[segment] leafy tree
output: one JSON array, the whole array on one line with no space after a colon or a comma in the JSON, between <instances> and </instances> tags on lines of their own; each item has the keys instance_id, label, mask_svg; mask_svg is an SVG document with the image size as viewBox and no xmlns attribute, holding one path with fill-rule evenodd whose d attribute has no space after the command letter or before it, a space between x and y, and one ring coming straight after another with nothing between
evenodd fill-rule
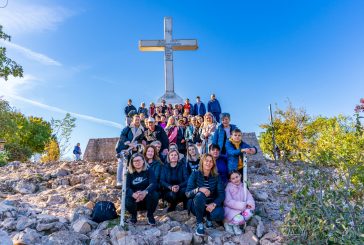
<instances>
[{"instance_id":1,"label":"leafy tree","mask_svg":"<svg viewBox=\"0 0 364 245\"><path fill-rule=\"evenodd\" d=\"M0 138L6 139L6 143L5 147L9 154L9 161L16 160L25 161L34 153L42 153L46 144L51 139L51 127L49 122L47 122L41 118L31 116L27 117L23 114L11 108L8 102L0 99Z\"/></svg>"},{"instance_id":2,"label":"leafy tree","mask_svg":"<svg viewBox=\"0 0 364 245\"><path fill-rule=\"evenodd\" d=\"M60 157L60 149L57 141L55 140L57 139L51 139L47 144L45 148L45 153L41 158L41 162L45 163L46 162L54 161L58 161Z\"/></svg>"},{"instance_id":3,"label":"leafy tree","mask_svg":"<svg viewBox=\"0 0 364 245\"><path fill-rule=\"evenodd\" d=\"M60 148L60 153L61 157L65 155L70 149L70 143L71 135L73 130L76 126L75 122L76 118L71 116L68 112L65 117L61 120L56 120L52 118L51 123L52 130L54 135L57 140L58 144Z\"/></svg>"},{"instance_id":4,"label":"leafy tree","mask_svg":"<svg viewBox=\"0 0 364 245\"><path fill-rule=\"evenodd\" d=\"M277 108L274 114L274 118L273 125L275 133L275 137L276 143L280 150L283 154L283 160L295 161L296 160L303 160L304 157L301 153L301 149L305 148L307 144L305 140L305 136L304 134L305 128L310 118L304 109L297 109L293 107L291 103L289 103L287 108L288 109L284 110ZM274 157L272 138L272 127L270 123L260 125L260 127L266 130L265 132L261 133L259 137L260 145L264 153L268 155L272 158Z\"/></svg>"},{"instance_id":5,"label":"leafy tree","mask_svg":"<svg viewBox=\"0 0 364 245\"><path fill-rule=\"evenodd\" d=\"M23 75L23 70L22 66L18 65L17 63L6 56L6 48L4 47L0 47L0 78L5 78L3 79L8 80L8 77L11 75L15 77L22 77ZM5 33L4 33L2 29L3 29L2 25L0 25L0 39L2 39L6 41L11 41L11 37Z\"/></svg>"}]
</instances>

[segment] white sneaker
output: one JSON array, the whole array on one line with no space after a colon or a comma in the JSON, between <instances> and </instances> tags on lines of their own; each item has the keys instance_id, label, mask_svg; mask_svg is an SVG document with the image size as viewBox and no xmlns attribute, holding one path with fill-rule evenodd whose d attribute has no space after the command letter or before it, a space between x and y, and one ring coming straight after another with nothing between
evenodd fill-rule
<instances>
[{"instance_id":1,"label":"white sneaker","mask_svg":"<svg viewBox=\"0 0 364 245\"><path fill-rule=\"evenodd\" d=\"M233 229L232 225L228 224L229 223L224 223L224 225L225 231L231 234L235 234Z\"/></svg>"},{"instance_id":2,"label":"white sneaker","mask_svg":"<svg viewBox=\"0 0 364 245\"><path fill-rule=\"evenodd\" d=\"M233 228L232 226L234 234L237 235L241 235L242 234L242 230L240 229L239 225L233 225Z\"/></svg>"}]
</instances>

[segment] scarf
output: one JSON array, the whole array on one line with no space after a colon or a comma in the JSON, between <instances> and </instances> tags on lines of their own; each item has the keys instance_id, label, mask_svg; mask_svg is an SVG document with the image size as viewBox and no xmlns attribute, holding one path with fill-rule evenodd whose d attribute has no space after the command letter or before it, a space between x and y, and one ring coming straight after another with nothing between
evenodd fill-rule
<instances>
[{"instance_id":1,"label":"scarf","mask_svg":"<svg viewBox=\"0 0 364 245\"><path fill-rule=\"evenodd\" d=\"M231 138L228 140L234 145L236 149L240 149L240 147L241 141L233 141L233 139ZM238 159L239 159L238 162L238 167L237 169L239 170L243 168L244 166L244 164L242 159L239 154Z\"/></svg>"}]
</instances>

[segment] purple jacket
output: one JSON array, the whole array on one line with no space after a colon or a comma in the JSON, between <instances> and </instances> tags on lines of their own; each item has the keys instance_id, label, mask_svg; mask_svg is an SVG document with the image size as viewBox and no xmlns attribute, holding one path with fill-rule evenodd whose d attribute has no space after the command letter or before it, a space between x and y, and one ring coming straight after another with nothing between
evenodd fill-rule
<instances>
[{"instance_id":1,"label":"purple jacket","mask_svg":"<svg viewBox=\"0 0 364 245\"><path fill-rule=\"evenodd\" d=\"M229 182L225 189L224 214L226 223L227 222L231 222L234 217L242 212L246 209L246 205L250 205L254 211L255 207L255 202L250 192L247 190L244 191L243 183L239 184L238 186Z\"/></svg>"}]
</instances>

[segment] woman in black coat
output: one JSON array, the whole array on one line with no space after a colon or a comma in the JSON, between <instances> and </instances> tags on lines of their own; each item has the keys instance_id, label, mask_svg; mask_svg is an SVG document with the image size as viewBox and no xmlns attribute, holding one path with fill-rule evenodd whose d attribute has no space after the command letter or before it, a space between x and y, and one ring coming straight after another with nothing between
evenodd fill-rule
<instances>
[{"instance_id":1,"label":"woman in black coat","mask_svg":"<svg viewBox=\"0 0 364 245\"><path fill-rule=\"evenodd\" d=\"M163 194L164 198L169 204L167 212L175 211L176 207L179 202L183 202L184 209L186 207L186 203L187 197L186 199L185 193L188 177L187 169L184 162L179 161L179 152L176 150L172 150L168 153L166 164L162 168L160 183L163 190Z\"/></svg>"}]
</instances>

